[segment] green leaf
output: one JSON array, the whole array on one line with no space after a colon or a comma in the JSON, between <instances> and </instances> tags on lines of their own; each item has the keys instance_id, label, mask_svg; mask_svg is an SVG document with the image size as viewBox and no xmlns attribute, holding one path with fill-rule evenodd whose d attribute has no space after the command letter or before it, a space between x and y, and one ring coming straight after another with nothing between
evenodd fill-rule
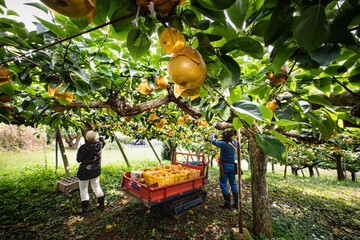
<instances>
[{"instance_id":1,"label":"green leaf","mask_svg":"<svg viewBox=\"0 0 360 240\"><path fill-rule=\"evenodd\" d=\"M224 99L220 98L218 103L214 106L212 108L213 110L218 111L224 109L226 105L226 103Z\"/></svg>"},{"instance_id":2,"label":"green leaf","mask_svg":"<svg viewBox=\"0 0 360 240\"><path fill-rule=\"evenodd\" d=\"M281 68L295 51L296 49L296 48L293 44L283 43L279 48L272 62L273 64L273 69L275 73L279 72Z\"/></svg>"},{"instance_id":3,"label":"green leaf","mask_svg":"<svg viewBox=\"0 0 360 240\"><path fill-rule=\"evenodd\" d=\"M48 8L44 5L40 3L24 3L24 5L27 5L35 7L41 10L47 14L48 12Z\"/></svg>"},{"instance_id":4,"label":"green leaf","mask_svg":"<svg viewBox=\"0 0 360 240\"><path fill-rule=\"evenodd\" d=\"M64 38L66 37L66 33L62 30L61 26L59 26L44 20L40 18L35 16L42 24L52 32L61 37Z\"/></svg>"},{"instance_id":5,"label":"green leaf","mask_svg":"<svg viewBox=\"0 0 360 240\"><path fill-rule=\"evenodd\" d=\"M16 12L12 10L8 10L7 13L8 16L12 16L11 15L20 17L20 15Z\"/></svg>"},{"instance_id":6,"label":"green leaf","mask_svg":"<svg viewBox=\"0 0 360 240\"><path fill-rule=\"evenodd\" d=\"M224 37L228 40L229 40L233 39L237 37L237 34L233 27L229 24L228 23L224 25L216 22L212 22L214 23L211 23L209 28L206 30L205 30L201 32L207 34L212 35L216 35Z\"/></svg>"},{"instance_id":7,"label":"green leaf","mask_svg":"<svg viewBox=\"0 0 360 240\"><path fill-rule=\"evenodd\" d=\"M329 27L326 18L323 6L319 4L315 6L310 7L303 12L300 17L295 33L295 37L299 45L303 48L310 53L317 48L320 47L323 42L327 39L329 31Z\"/></svg>"},{"instance_id":8,"label":"green leaf","mask_svg":"<svg viewBox=\"0 0 360 240\"><path fill-rule=\"evenodd\" d=\"M129 34L127 40L127 47L132 57L135 61L142 56L149 50L151 43L149 37L138 29L133 29Z\"/></svg>"},{"instance_id":9,"label":"green leaf","mask_svg":"<svg viewBox=\"0 0 360 240\"><path fill-rule=\"evenodd\" d=\"M203 20L199 22L194 26L197 28L201 30L206 30L210 27L210 23L212 23L208 20Z\"/></svg>"},{"instance_id":10,"label":"green leaf","mask_svg":"<svg viewBox=\"0 0 360 240\"><path fill-rule=\"evenodd\" d=\"M84 81L87 83L89 83L90 80L88 75L83 69L77 68L72 68L71 71L72 72L78 76Z\"/></svg>"},{"instance_id":11,"label":"green leaf","mask_svg":"<svg viewBox=\"0 0 360 240\"><path fill-rule=\"evenodd\" d=\"M205 8L197 1L199 0L190 0L191 5L195 7L197 10L205 16L213 20L223 24L226 25L226 18L224 12L225 11L220 11L212 10Z\"/></svg>"},{"instance_id":12,"label":"green leaf","mask_svg":"<svg viewBox=\"0 0 360 240\"><path fill-rule=\"evenodd\" d=\"M302 125L300 124L304 125L308 125L307 123L301 122L297 122L285 119L281 119L278 121L273 122L271 123L281 127L291 126Z\"/></svg>"},{"instance_id":13,"label":"green leaf","mask_svg":"<svg viewBox=\"0 0 360 240\"><path fill-rule=\"evenodd\" d=\"M126 40L128 35L129 35L130 31L134 29L134 27L131 22L137 16L132 16L116 22L112 24L112 26L116 32L117 33L116 37L120 40ZM137 10L137 8L136 1L130 1L132 2L125 1L121 1L121 4L111 17L111 21L113 21L120 18L125 16Z\"/></svg>"},{"instance_id":14,"label":"green leaf","mask_svg":"<svg viewBox=\"0 0 360 240\"><path fill-rule=\"evenodd\" d=\"M170 19L169 23L169 27L172 27L177 29L181 32L182 32L184 28L183 29L183 25L180 17L176 15L173 15Z\"/></svg>"},{"instance_id":15,"label":"green leaf","mask_svg":"<svg viewBox=\"0 0 360 240\"><path fill-rule=\"evenodd\" d=\"M7 8L6 3L5 5L5 0L0 0L0 5L6 8Z\"/></svg>"},{"instance_id":16,"label":"green leaf","mask_svg":"<svg viewBox=\"0 0 360 240\"><path fill-rule=\"evenodd\" d=\"M198 4L199 3L205 8L213 10L223 10L228 8L234 4L235 0L198 0Z\"/></svg>"},{"instance_id":17,"label":"green leaf","mask_svg":"<svg viewBox=\"0 0 360 240\"><path fill-rule=\"evenodd\" d=\"M5 83L7 84L2 84L4 85L0 86L0 91L12 97L15 95L15 91L13 85L10 83Z\"/></svg>"},{"instance_id":18,"label":"green leaf","mask_svg":"<svg viewBox=\"0 0 360 240\"><path fill-rule=\"evenodd\" d=\"M185 9L180 15L181 19L183 20L185 24L191 27L195 28L197 23L199 22L197 15L190 9Z\"/></svg>"},{"instance_id":19,"label":"green leaf","mask_svg":"<svg viewBox=\"0 0 360 240\"><path fill-rule=\"evenodd\" d=\"M228 42L220 48L220 53L225 54L234 50L240 50L244 52L254 58L258 59L262 59L264 54L264 50L260 43L257 41L251 38L247 37L241 37L232 40Z\"/></svg>"},{"instance_id":20,"label":"green leaf","mask_svg":"<svg viewBox=\"0 0 360 240\"><path fill-rule=\"evenodd\" d=\"M80 81L76 81L74 82L76 89L76 94L82 96L87 95L89 92L89 85L83 81L79 80Z\"/></svg>"},{"instance_id":21,"label":"green leaf","mask_svg":"<svg viewBox=\"0 0 360 240\"><path fill-rule=\"evenodd\" d=\"M237 117L233 119L232 123L234 127L235 131L236 130L240 129L243 125L241 121L238 117Z\"/></svg>"},{"instance_id":22,"label":"green leaf","mask_svg":"<svg viewBox=\"0 0 360 240\"><path fill-rule=\"evenodd\" d=\"M231 103L233 103L240 100L242 95L242 90L240 86L236 86L230 89L230 97Z\"/></svg>"},{"instance_id":23,"label":"green leaf","mask_svg":"<svg viewBox=\"0 0 360 240\"><path fill-rule=\"evenodd\" d=\"M281 161L286 159L286 148L285 146L280 140L273 136L264 134L261 134L257 132L256 135L256 140L261 149L268 155Z\"/></svg>"},{"instance_id":24,"label":"green leaf","mask_svg":"<svg viewBox=\"0 0 360 240\"><path fill-rule=\"evenodd\" d=\"M231 21L238 29L242 29L245 19L247 6L248 4L248 0L236 0L235 2L230 8L226 9L226 12L228 16Z\"/></svg>"},{"instance_id":25,"label":"green leaf","mask_svg":"<svg viewBox=\"0 0 360 240\"><path fill-rule=\"evenodd\" d=\"M304 113L307 113L310 109L310 104L306 101L301 100L299 101L298 102L300 107Z\"/></svg>"},{"instance_id":26,"label":"green leaf","mask_svg":"<svg viewBox=\"0 0 360 240\"><path fill-rule=\"evenodd\" d=\"M244 100L240 100L240 101L235 102L232 107L234 110L238 112L252 117L258 120L263 121L264 121L261 110L260 109L257 105L249 101Z\"/></svg>"},{"instance_id":27,"label":"green leaf","mask_svg":"<svg viewBox=\"0 0 360 240\"><path fill-rule=\"evenodd\" d=\"M354 69L350 72L349 77L349 82L354 85L357 86L359 86L360 84L360 67L358 67Z\"/></svg>"},{"instance_id":28,"label":"green leaf","mask_svg":"<svg viewBox=\"0 0 360 240\"><path fill-rule=\"evenodd\" d=\"M230 113L230 108L227 106L225 106L225 108L221 110L220 111L219 113L221 118L225 120L226 121L227 121L229 117L231 112Z\"/></svg>"},{"instance_id":29,"label":"green leaf","mask_svg":"<svg viewBox=\"0 0 360 240\"><path fill-rule=\"evenodd\" d=\"M275 8L269 21L268 26L265 32L264 37L264 41L266 46L267 46L275 42L283 32L287 32L290 28L292 24L293 20L292 11L289 10L289 5L291 2L287 0L279 0Z\"/></svg>"},{"instance_id":30,"label":"green leaf","mask_svg":"<svg viewBox=\"0 0 360 240\"><path fill-rule=\"evenodd\" d=\"M218 60L231 72L232 78L232 86L237 85L235 84L239 83L240 77L240 67L238 63L232 58L231 57L226 55L221 55L221 57L217 51L217 53L216 55Z\"/></svg>"},{"instance_id":31,"label":"green leaf","mask_svg":"<svg viewBox=\"0 0 360 240\"><path fill-rule=\"evenodd\" d=\"M287 138L275 130L274 129L270 129L270 130L274 136L283 142L290 144L296 147L297 147L297 144L293 141Z\"/></svg>"},{"instance_id":32,"label":"green leaf","mask_svg":"<svg viewBox=\"0 0 360 240\"><path fill-rule=\"evenodd\" d=\"M96 1L96 15L94 19L91 21L93 22L97 25L100 25L106 22L106 19L109 11L110 3L111 0L102 0L100 1Z\"/></svg>"},{"instance_id":33,"label":"green leaf","mask_svg":"<svg viewBox=\"0 0 360 240\"><path fill-rule=\"evenodd\" d=\"M322 66L328 65L329 64L333 61L339 56L341 52L341 48L336 44L335 44L331 46L325 46L318 49L317 49L310 54L311 58Z\"/></svg>"},{"instance_id":34,"label":"green leaf","mask_svg":"<svg viewBox=\"0 0 360 240\"><path fill-rule=\"evenodd\" d=\"M350 30L346 27L333 24L330 24L329 29L329 35L327 41L330 42L335 43L339 43L345 45L352 45L356 44L356 43L355 39Z\"/></svg>"},{"instance_id":35,"label":"green leaf","mask_svg":"<svg viewBox=\"0 0 360 240\"><path fill-rule=\"evenodd\" d=\"M214 116L214 115L211 111L207 111L205 117L205 118L207 122L211 122L211 121Z\"/></svg>"},{"instance_id":36,"label":"green leaf","mask_svg":"<svg viewBox=\"0 0 360 240\"><path fill-rule=\"evenodd\" d=\"M86 16L79 18L70 18L71 22L73 23L81 30L87 27L89 24Z\"/></svg>"},{"instance_id":37,"label":"green leaf","mask_svg":"<svg viewBox=\"0 0 360 240\"><path fill-rule=\"evenodd\" d=\"M318 126L319 130L324 137L328 139L332 137L331 136L336 126L336 123L332 120L330 116L326 115L326 119L321 122Z\"/></svg>"},{"instance_id":38,"label":"green leaf","mask_svg":"<svg viewBox=\"0 0 360 240\"><path fill-rule=\"evenodd\" d=\"M277 118L282 119L287 119L287 120L291 118L293 113L293 106L289 104L290 105L288 105L283 109L282 109L278 107L275 110L275 114Z\"/></svg>"},{"instance_id":39,"label":"green leaf","mask_svg":"<svg viewBox=\"0 0 360 240\"><path fill-rule=\"evenodd\" d=\"M263 118L268 122L272 122L271 121L273 117L273 113L272 110L265 106L259 106L260 109L262 113Z\"/></svg>"},{"instance_id":40,"label":"green leaf","mask_svg":"<svg viewBox=\"0 0 360 240\"><path fill-rule=\"evenodd\" d=\"M333 108L333 106L330 101L318 95L311 95L309 96L308 97L308 101L313 103L325 106L329 106L329 107Z\"/></svg>"}]
</instances>

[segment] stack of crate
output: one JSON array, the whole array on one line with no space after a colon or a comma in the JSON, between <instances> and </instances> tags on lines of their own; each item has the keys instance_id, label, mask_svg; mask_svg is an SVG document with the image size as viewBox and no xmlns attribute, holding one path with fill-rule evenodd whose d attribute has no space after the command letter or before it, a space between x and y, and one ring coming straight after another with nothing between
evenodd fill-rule
<instances>
[{"instance_id":1,"label":"stack of crate","mask_svg":"<svg viewBox=\"0 0 360 240\"><path fill-rule=\"evenodd\" d=\"M156 183L160 186L164 186L165 185L170 184L195 178L200 177L200 170L185 167L181 165L167 165L163 166L159 166L150 168L140 169L143 173L144 180L145 184L150 185Z\"/></svg>"}]
</instances>

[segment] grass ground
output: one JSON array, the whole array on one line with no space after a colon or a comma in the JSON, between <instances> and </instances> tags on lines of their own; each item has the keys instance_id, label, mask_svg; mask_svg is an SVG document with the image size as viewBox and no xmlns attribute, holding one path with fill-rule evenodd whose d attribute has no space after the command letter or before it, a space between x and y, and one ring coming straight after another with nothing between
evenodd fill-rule
<instances>
[{"instance_id":1,"label":"grass ground","mask_svg":"<svg viewBox=\"0 0 360 240\"><path fill-rule=\"evenodd\" d=\"M54 162L54 154L51 150L47 154L47 169L45 166L44 153L0 153L0 239L233 239L231 228L236 227L238 222L238 213L234 210L226 212L217 206L223 201L217 181L218 173L216 168L210 169L206 187L208 198L204 207L194 209L177 219L170 218L157 208L148 209L139 201L122 191L120 184L123 172L129 171L117 150L106 150L103 154L103 164L101 182L103 189L106 193L106 209L103 213L95 211L96 199L91 193L91 213L85 216L80 216L76 212L80 202L78 190L67 196L56 192L56 180L65 176L62 164L59 160L59 172L55 175ZM268 180L274 235L274 239L360 239L360 184L348 181L338 182L332 177L318 177L314 178L289 176L283 180L283 170L280 166L274 173L268 172ZM151 149L135 149L125 149L132 164L132 169L159 165ZM243 181L243 200L244 224L251 232L251 186L249 173L245 170ZM75 160L76 151L69 151L67 153L71 166L72 172L76 172L77 164ZM156 148L159 153L162 149Z\"/></svg>"}]
</instances>

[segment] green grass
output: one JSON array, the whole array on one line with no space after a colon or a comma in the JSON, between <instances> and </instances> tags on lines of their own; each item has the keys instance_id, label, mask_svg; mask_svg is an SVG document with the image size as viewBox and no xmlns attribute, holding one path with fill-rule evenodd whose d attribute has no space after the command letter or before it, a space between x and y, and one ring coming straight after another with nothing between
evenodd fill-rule
<instances>
[{"instance_id":1,"label":"green grass","mask_svg":"<svg viewBox=\"0 0 360 240\"><path fill-rule=\"evenodd\" d=\"M123 160L119 151L106 149L103 154L103 162L101 184L106 196L106 211L101 213L94 210L96 203L95 197L91 192L91 214L85 217L77 215L76 211L80 205L79 192L75 191L68 196L56 192L56 180L65 176L61 159L59 155L59 172L55 174L54 152L48 151L47 156L48 165L45 169L44 153L0 153L0 239L73 239L81 237L87 239L234 239L230 228L237 227L238 217L236 211L224 211L217 206L223 201L218 184L218 168L210 169L206 189L208 193L206 207L197 208L178 219L169 218L157 208L149 210L139 201L122 191L120 185L123 172L130 170ZM288 175L287 179L283 179L283 167L274 173L269 172L267 177L271 206L274 239L296 240L329 239L353 240L360 239L360 184L349 181L338 182L332 177L319 177L311 178ZM132 169L159 165L151 149L125 149L132 165ZM252 226L250 174L245 169L243 194L244 226L251 230ZM76 151L66 150L74 174L78 165L75 160ZM157 148L160 154L161 148Z\"/></svg>"}]
</instances>

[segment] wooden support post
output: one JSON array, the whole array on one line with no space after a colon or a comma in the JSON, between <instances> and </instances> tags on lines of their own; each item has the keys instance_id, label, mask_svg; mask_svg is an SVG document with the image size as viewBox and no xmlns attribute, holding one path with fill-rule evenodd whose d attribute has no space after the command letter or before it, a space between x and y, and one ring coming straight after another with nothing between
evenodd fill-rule
<instances>
[{"instance_id":1,"label":"wooden support post","mask_svg":"<svg viewBox=\"0 0 360 240\"><path fill-rule=\"evenodd\" d=\"M161 160L155 150L151 142L147 137L146 139L154 153L160 164L162 164L161 161Z\"/></svg>"},{"instance_id":2,"label":"wooden support post","mask_svg":"<svg viewBox=\"0 0 360 240\"><path fill-rule=\"evenodd\" d=\"M115 133L114 131L113 134L113 135L116 142L119 148L126 163L129 168L131 167L131 166L128 160L124 150L123 149L120 142Z\"/></svg>"},{"instance_id":3,"label":"wooden support post","mask_svg":"<svg viewBox=\"0 0 360 240\"><path fill-rule=\"evenodd\" d=\"M55 141L55 172L57 175L58 171L58 137L56 132Z\"/></svg>"},{"instance_id":4,"label":"wooden support post","mask_svg":"<svg viewBox=\"0 0 360 240\"><path fill-rule=\"evenodd\" d=\"M284 173L284 179L286 179L287 174L288 160L288 152L286 152L286 159Z\"/></svg>"},{"instance_id":5,"label":"wooden support post","mask_svg":"<svg viewBox=\"0 0 360 240\"><path fill-rule=\"evenodd\" d=\"M58 137L58 143L62 157L64 165L65 171L66 171L66 175L69 176L71 175L69 163L67 157L61 135L60 130L58 126L55 127L56 133L56 134Z\"/></svg>"},{"instance_id":6,"label":"wooden support post","mask_svg":"<svg viewBox=\"0 0 360 240\"><path fill-rule=\"evenodd\" d=\"M237 168L238 174L238 187L239 211L239 233L242 234L244 233L243 228L243 220L242 201L242 193L241 170L241 135L240 130L238 130L236 131L237 135Z\"/></svg>"}]
</instances>

